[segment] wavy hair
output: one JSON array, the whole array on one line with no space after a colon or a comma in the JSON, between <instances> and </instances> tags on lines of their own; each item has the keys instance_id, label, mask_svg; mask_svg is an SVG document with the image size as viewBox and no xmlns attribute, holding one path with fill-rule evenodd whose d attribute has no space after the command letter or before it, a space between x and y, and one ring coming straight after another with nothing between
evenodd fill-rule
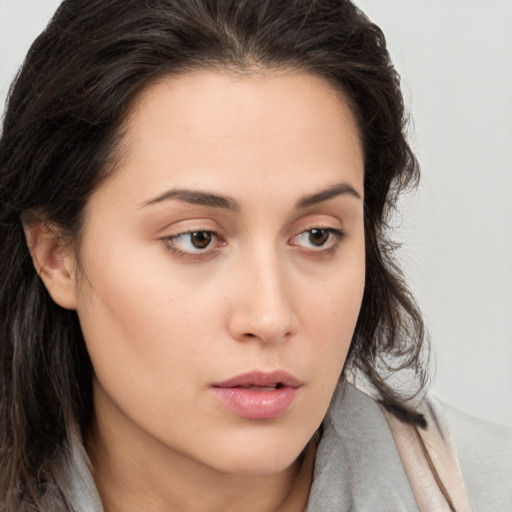
<instances>
[{"instance_id":1,"label":"wavy hair","mask_svg":"<svg viewBox=\"0 0 512 512\"><path fill-rule=\"evenodd\" d=\"M365 168L366 281L362 305L344 372L356 370L366 376L384 406L404 421L424 426L424 419L388 381L388 375L405 368L415 373L418 390L425 386L426 366L423 355L426 336L420 313L395 262L388 223L399 194L418 181L418 164L405 138L406 119L398 74L392 66L382 31L348 0L64 0L44 32L35 40L9 92L0 145L0 476L0 511L44 510L41 500L68 455L72 428L77 424L85 434L92 416L92 369L76 313L55 305L33 267L22 224L38 215L77 241L85 207L91 194L114 169L124 120L136 96L155 79L196 69L227 69L240 73L273 68L297 69L320 77L332 83L350 105L358 124L363 147Z\"/></svg>"}]
</instances>

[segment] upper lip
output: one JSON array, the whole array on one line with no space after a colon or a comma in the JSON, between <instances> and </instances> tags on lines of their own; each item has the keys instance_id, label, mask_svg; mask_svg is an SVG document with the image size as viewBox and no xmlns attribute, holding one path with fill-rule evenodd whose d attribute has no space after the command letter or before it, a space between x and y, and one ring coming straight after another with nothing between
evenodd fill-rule
<instances>
[{"instance_id":1,"label":"upper lip","mask_svg":"<svg viewBox=\"0 0 512 512\"><path fill-rule=\"evenodd\" d=\"M253 371L242 374L218 383L213 384L213 387L228 388L244 386L265 387L276 386L278 385L288 387L297 388L303 385L303 382L286 371L280 370L268 372L260 371Z\"/></svg>"}]
</instances>

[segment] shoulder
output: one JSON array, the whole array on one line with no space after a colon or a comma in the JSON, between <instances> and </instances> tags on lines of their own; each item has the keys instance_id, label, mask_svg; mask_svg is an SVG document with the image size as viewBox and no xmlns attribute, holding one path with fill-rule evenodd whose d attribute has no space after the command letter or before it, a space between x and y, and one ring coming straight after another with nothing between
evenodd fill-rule
<instances>
[{"instance_id":1,"label":"shoulder","mask_svg":"<svg viewBox=\"0 0 512 512\"><path fill-rule=\"evenodd\" d=\"M433 463L437 474L451 497L460 505L457 509L478 512L510 512L512 501L512 431L466 414L442 402L434 395L427 395L420 407L429 422L426 431L403 424L390 415L369 395L346 383L337 390L324 423L324 434L317 454L316 479L313 491L322 489L323 499L336 493L350 499L349 510L418 510L417 500L433 503L444 502L444 506L432 510L444 510L445 502L435 481L429 463ZM337 508L329 508L325 510L346 510L336 501ZM311 510L324 510L320 505ZM423 448L429 453L426 460Z\"/></svg>"},{"instance_id":2,"label":"shoulder","mask_svg":"<svg viewBox=\"0 0 512 512\"><path fill-rule=\"evenodd\" d=\"M409 484L385 417L378 403L369 396L344 381L337 389L328 412L323 423L323 434L317 449L314 478L307 512L340 512L388 510L395 512L409 512L418 510L412 490Z\"/></svg>"},{"instance_id":3,"label":"shoulder","mask_svg":"<svg viewBox=\"0 0 512 512\"><path fill-rule=\"evenodd\" d=\"M469 415L449 405L441 403L442 409L446 417L453 440L461 471L469 497L475 510L479 510L492 512L496 511L509 510L512 505L512 430Z\"/></svg>"}]
</instances>

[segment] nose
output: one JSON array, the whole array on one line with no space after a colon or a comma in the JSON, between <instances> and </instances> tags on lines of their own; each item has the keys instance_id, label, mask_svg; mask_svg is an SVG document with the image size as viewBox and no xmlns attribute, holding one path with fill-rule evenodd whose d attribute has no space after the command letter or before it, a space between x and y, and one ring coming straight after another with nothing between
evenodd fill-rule
<instances>
[{"instance_id":1,"label":"nose","mask_svg":"<svg viewBox=\"0 0 512 512\"><path fill-rule=\"evenodd\" d=\"M258 251L250 257L246 257L240 265L235 286L237 291L233 295L234 299L229 320L229 330L232 337L240 341L257 340L263 343L271 343L282 342L288 339L297 332L299 323L294 310L294 296L290 279L286 277L285 265L273 251Z\"/></svg>"}]
</instances>

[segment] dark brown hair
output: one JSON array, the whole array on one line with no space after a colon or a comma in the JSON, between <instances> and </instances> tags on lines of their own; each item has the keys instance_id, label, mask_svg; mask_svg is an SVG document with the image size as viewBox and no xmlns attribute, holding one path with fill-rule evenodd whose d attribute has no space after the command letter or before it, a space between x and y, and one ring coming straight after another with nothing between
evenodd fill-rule
<instances>
[{"instance_id":1,"label":"dark brown hair","mask_svg":"<svg viewBox=\"0 0 512 512\"><path fill-rule=\"evenodd\" d=\"M365 215L367 276L363 301L345 370L356 369L367 377L384 405L402 420L421 425L425 422L385 378L400 369L413 370L420 390L426 375L422 356L425 334L421 316L392 257L393 246L389 240L387 223L399 193L418 180L418 165L404 137L406 119L398 76L390 61L382 31L348 0L65 0L46 29L34 43L10 91L0 144L0 509L4 512L19 510L44 510L37 504L69 450L70 429L77 424L85 431L92 415L91 379L92 370L76 314L54 304L34 269L24 235L22 221L38 214L75 239L80 232L83 211L90 195L112 169L124 117L137 94L154 79L200 68L226 68L237 72L273 68L290 68L312 73L333 83L351 106L359 126L365 158Z\"/></svg>"}]
</instances>

